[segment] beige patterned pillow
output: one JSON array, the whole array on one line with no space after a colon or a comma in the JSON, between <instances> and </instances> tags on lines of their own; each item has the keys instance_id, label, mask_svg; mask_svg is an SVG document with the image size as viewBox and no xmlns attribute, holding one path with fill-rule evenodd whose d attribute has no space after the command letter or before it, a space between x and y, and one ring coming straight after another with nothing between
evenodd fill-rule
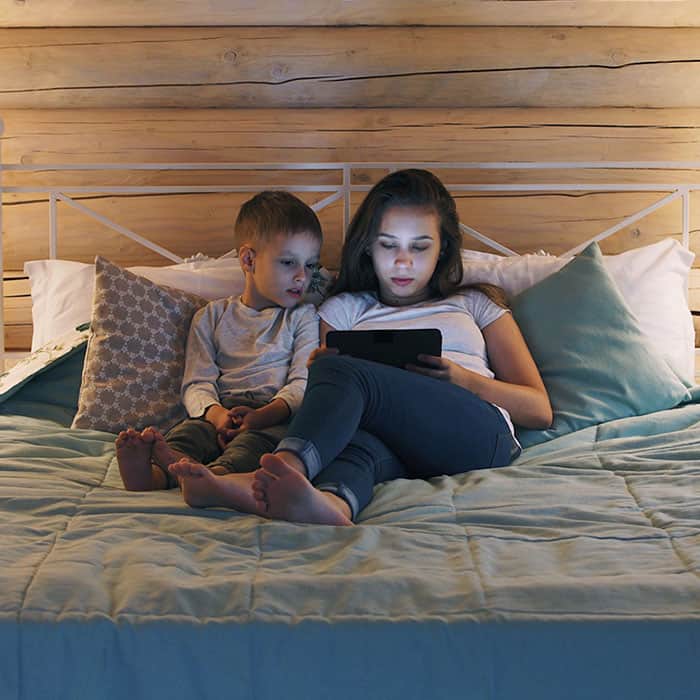
<instances>
[{"instance_id":1,"label":"beige patterned pillow","mask_svg":"<svg viewBox=\"0 0 700 700\"><path fill-rule=\"evenodd\" d=\"M78 410L71 427L95 429L115 433L128 427L139 429L153 425L164 431L186 416L180 400L180 388L184 369L185 349L191 319L196 310L207 303L205 299L168 287L162 287L98 257L96 261L96 274L90 335L82 377Z\"/></svg>"}]
</instances>

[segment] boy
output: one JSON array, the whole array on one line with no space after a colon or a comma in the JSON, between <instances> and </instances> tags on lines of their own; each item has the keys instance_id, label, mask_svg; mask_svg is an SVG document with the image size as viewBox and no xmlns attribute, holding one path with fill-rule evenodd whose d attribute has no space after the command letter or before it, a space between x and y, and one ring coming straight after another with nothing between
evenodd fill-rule
<instances>
[{"instance_id":1,"label":"boy","mask_svg":"<svg viewBox=\"0 0 700 700\"><path fill-rule=\"evenodd\" d=\"M249 512L256 506L249 488L261 455L274 449L285 434L290 417L300 404L306 387L308 356L319 345L319 323L314 305L299 303L317 268L322 240L321 224L312 209L294 195L283 191L264 191L243 204L235 224L235 242L246 283L241 296L213 301L195 314L189 331L181 398L190 418L172 428L164 438L156 429L121 431L116 441L117 460L125 489L138 491L176 487L178 480L167 468L184 456L207 466L212 474L241 476L231 482L234 501ZM197 480L179 479L184 499L192 506L203 506Z\"/></svg>"}]
</instances>

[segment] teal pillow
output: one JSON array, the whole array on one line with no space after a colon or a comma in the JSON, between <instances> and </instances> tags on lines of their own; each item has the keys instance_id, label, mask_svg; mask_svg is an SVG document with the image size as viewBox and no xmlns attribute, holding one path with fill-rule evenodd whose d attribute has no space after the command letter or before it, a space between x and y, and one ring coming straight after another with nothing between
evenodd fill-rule
<instances>
[{"instance_id":1,"label":"teal pillow","mask_svg":"<svg viewBox=\"0 0 700 700\"><path fill-rule=\"evenodd\" d=\"M548 391L554 414L553 425L547 430L518 429L518 438L523 446L533 445L586 427L614 419L643 414L670 408L689 398L688 389L657 351L648 344L637 322L604 266L598 243L593 243L560 270L515 297L512 301L513 314L525 338Z\"/></svg>"}]
</instances>

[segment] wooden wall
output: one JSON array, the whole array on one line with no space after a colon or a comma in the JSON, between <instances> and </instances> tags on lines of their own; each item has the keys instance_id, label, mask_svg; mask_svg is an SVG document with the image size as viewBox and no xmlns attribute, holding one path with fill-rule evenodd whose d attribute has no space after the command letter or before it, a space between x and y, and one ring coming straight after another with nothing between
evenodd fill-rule
<instances>
[{"instance_id":1,"label":"wooden wall","mask_svg":"<svg viewBox=\"0 0 700 700\"><path fill-rule=\"evenodd\" d=\"M4 163L33 164L94 162L433 161L700 161L700 13L696 2L574 1L395 2L296 0L287 3L178 0L105 0L99 3L77 3L67 0L0 2L0 117L3 121L2 158ZM661 197L663 193L615 194L567 193L554 195L473 193L457 196L462 220L522 252L543 248L557 254ZM241 196L194 194L136 196L83 193L77 199L184 256L200 250L214 255L230 249L231 227ZM29 336L27 286L19 272L25 260L48 255L46 195L5 195L3 225L6 277L5 302L7 347L27 347ZM59 257L90 260L97 250L125 264L163 261L61 204ZM671 235L680 237L680 207L677 202L617 234L604 245L606 252L617 252ZM238 184L238 174L217 172L169 174L123 170L102 178L101 184ZM592 172L441 173L448 179L518 182L591 182ZM4 185L92 184L95 176L76 172L42 173L3 173ZM321 216L326 232L324 263L336 264L342 235L340 206L333 206ZM602 173L608 181L699 181L700 173L618 172ZM700 193L693 198L691 244L699 251ZM700 283L693 279L693 308L700 308ZM289 173L274 173L275 184L289 184ZM357 182L367 184L378 174L359 173Z\"/></svg>"}]
</instances>

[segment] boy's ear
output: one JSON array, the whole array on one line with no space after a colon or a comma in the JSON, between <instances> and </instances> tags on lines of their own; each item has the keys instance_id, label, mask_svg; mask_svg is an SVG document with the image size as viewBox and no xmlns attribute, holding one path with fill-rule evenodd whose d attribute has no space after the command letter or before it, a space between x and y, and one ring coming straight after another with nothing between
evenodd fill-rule
<instances>
[{"instance_id":1,"label":"boy's ear","mask_svg":"<svg viewBox=\"0 0 700 700\"><path fill-rule=\"evenodd\" d=\"M244 272L254 272L255 266L255 250L249 246L244 245L239 248L239 257L241 266Z\"/></svg>"}]
</instances>

